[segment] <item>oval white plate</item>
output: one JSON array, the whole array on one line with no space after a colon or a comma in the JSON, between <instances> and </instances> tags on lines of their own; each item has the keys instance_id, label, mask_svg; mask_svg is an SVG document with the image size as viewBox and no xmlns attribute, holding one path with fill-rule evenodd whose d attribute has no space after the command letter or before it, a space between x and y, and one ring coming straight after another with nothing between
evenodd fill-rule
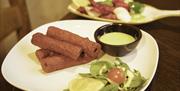
<instances>
[{"instance_id":1,"label":"oval white plate","mask_svg":"<svg viewBox=\"0 0 180 91\"><path fill-rule=\"evenodd\" d=\"M24 90L35 91L61 91L67 87L69 81L74 78L74 76L78 73L84 72L84 71L88 70L88 64L77 66L54 72L50 73L44 73L41 68L41 67L34 54L35 50L39 48L31 44L31 39L33 34L37 32L47 33L46 32L48 27L51 26L55 26L69 31L77 34L83 37L87 37L91 40L94 41L94 31L99 27L105 24L107 24L107 22L94 21L86 20L67 20L65 21L59 21L43 25L37 28L28 34L15 45L8 54L3 62L1 70L4 77L9 83L19 88ZM150 83L155 73L157 67L159 55L158 45L157 44L153 37L147 33L143 31L142 32L143 36L139 44L135 50L129 54L123 57L122 56L123 61L127 63L131 68L134 68L140 71L143 76L149 80L147 82L141 90L145 90Z\"/></svg>"},{"instance_id":2,"label":"oval white plate","mask_svg":"<svg viewBox=\"0 0 180 91\"><path fill-rule=\"evenodd\" d=\"M77 5L76 5L72 3L72 5L71 3L68 7L68 10L77 15L87 18L96 20L110 22L126 24L131 24L135 25L148 23L153 21L161 19L167 17L180 17L180 10L162 10L154 7L150 5L144 4L145 6L144 11L140 14L144 16L144 18L133 20L132 20L128 22L127 22L120 20L116 20L108 19L97 17L92 16L85 14L83 14L76 10L79 8Z\"/></svg>"}]
</instances>

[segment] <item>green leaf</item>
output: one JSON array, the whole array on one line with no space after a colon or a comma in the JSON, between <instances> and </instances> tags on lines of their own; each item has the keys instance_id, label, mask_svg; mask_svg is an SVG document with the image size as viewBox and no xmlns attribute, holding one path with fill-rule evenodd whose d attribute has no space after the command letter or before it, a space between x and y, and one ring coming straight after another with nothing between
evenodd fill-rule
<instances>
[{"instance_id":1,"label":"green leaf","mask_svg":"<svg viewBox=\"0 0 180 91\"><path fill-rule=\"evenodd\" d=\"M116 58L116 66L118 66L126 68L126 70L129 70L129 67L126 63L122 62L123 61L119 58Z\"/></svg>"},{"instance_id":2,"label":"green leaf","mask_svg":"<svg viewBox=\"0 0 180 91\"><path fill-rule=\"evenodd\" d=\"M107 72L110 67L111 69L111 64L105 61L97 61L93 63L92 63L90 68L90 72L93 76L102 75Z\"/></svg>"},{"instance_id":3,"label":"green leaf","mask_svg":"<svg viewBox=\"0 0 180 91\"><path fill-rule=\"evenodd\" d=\"M79 75L83 77L88 77L90 78L95 77L93 76L89 73L79 73Z\"/></svg>"},{"instance_id":4,"label":"green leaf","mask_svg":"<svg viewBox=\"0 0 180 91\"><path fill-rule=\"evenodd\" d=\"M133 75L134 73L134 77L130 85L130 87L138 87L142 85L143 84L145 83L143 82L147 81L143 78L145 77L142 77L139 71L135 70L134 71Z\"/></svg>"},{"instance_id":5,"label":"green leaf","mask_svg":"<svg viewBox=\"0 0 180 91\"><path fill-rule=\"evenodd\" d=\"M118 91L118 85L116 84L109 84L107 85L100 90L101 91Z\"/></svg>"},{"instance_id":6,"label":"green leaf","mask_svg":"<svg viewBox=\"0 0 180 91\"><path fill-rule=\"evenodd\" d=\"M94 76L89 73L79 73L80 76L89 78L93 78L101 80L104 84L107 84L109 82L105 79L108 77L104 76L106 75Z\"/></svg>"},{"instance_id":7,"label":"green leaf","mask_svg":"<svg viewBox=\"0 0 180 91\"><path fill-rule=\"evenodd\" d=\"M97 75L99 76L95 76L95 78L100 79L106 79L108 77L105 75Z\"/></svg>"},{"instance_id":8,"label":"green leaf","mask_svg":"<svg viewBox=\"0 0 180 91\"><path fill-rule=\"evenodd\" d=\"M131 13L141 13L142 9L143 11L144 5L144 4L137 2L133 2L129 3L131 9Z\"/></svg>"}]
</instances>

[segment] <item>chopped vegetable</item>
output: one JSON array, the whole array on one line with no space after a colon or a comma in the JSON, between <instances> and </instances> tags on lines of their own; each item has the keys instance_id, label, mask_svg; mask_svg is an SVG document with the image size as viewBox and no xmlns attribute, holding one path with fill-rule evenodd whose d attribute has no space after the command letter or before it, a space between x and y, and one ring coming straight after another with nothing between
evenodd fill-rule
<instances>
[{"instance_id":1,"label":"chopped vegetable","mask_svg":"<svg viewBox=\"0 0 180 91\"><path fill-rule=\"evenodd\" d=\"M129 9L129 5L128 4L123 1L125 0L113 0L112 2L114 3L114 7L119 8L117 7L122 7L128 10Z\"/></svg>"},{"instance_id":2,"label":"chopped vegetable","mask_svg":"<svg viewBox=\"0 0 180 91\"><path fill-rule=\"evenodd\" d=\"M77 78L72 80L69 85L69 91L92 91L92 87L93 89L93 91L98 91L106 85L101 81L102 80L92 78L84 77L77 77Z\"/></svg>"},{"instance_id":3,"label":"chopped vegetable","mask_svg":"<svg viewBox=\"0 0 180 91\"><path fill-rule=\"evenodd\" d=\"M101 91L118 91L118 85L116 84L109 84L107 85L100 90Z\"/></svg>"},{"instance_id":4,"label":"chopped vegetable","mask_svg":"<svg viewBox=\"0 0 180 91\"><path fill-rule=\"evenodd\" d=\"M105 73L109 70L108 69L112 67L111 64L105 61L98 61L100 62L96 62L92 63L92 64L90 68L90 70L91 74L95 76L104 74Z\"/></svg>"},{"instance_id":5,"label":"chopped vegetable","mask_svg":"<svg viewBox=\"0 0 180 91\"><path fill-rule=\"evenodd\" d=\"M110 6L114 7L113 6L112 0L106 0L102 2L99 3L104 4Z\"/></svg>"},{"instance_id":6,"label":"chopped vegetable","mask_svg":"<svg viewBox=\"0 0 180 91\"><path fill-rule=\"evenodd\" d=\"M114 13L116 14L117 18L123 21L127 22L131 21L131 16L127 10L128 9L126 9L122 7L117 7L119 8L114 9Z\"/></svg>"},{"instance_id":7,"label":"chopped vegetable","mask_svg":"<svg viewBox=\"0 0 180 91\"><path fill-rule=\"evenodd\" d=\"M136 21L139 19L130 18L133 16L137 14L141 14L142 10L143 12L144 4L137 2L136 2L133 0L83 0L84 1L81 3L80 1L83 1L81 0L79 1L77 0L73 0L76 6L77 4L78 8L80 5L80 7L84 7L84 9L81 9L83 8L78 9L80 8L76 9L81 13L86 14L90 16L94 17L98 17L107 19L120 20L126 22L134 21L135 19ZM85 9L87 13L85 13L85 10L84 12Z\"/></svg>"},{"instance_id":8,"label":"chopped vegetable","mask_svg":"<svg viewBox=\"0 0 180 91\"><path fill-rule=\"evenodd\" d=\"M143 9L144 5L138 2L132 2L129 4L131 8L131 12L134 13L141 13Z\"/></svg>"},{"instance_id":9,"label":"chopped vegetable","mask_svg":"<svg viewBox=\"0 0 180 91\"><path fill-rule=\"evenodd\" d=\"M107 60L102 58L102 59L97 60L91 64L90 71L90 73L80 73L78 77L70 82L69 89L64 90L67 91L133 91L140 90L142 86L145 82L146 80L145 78L141 76L140 72L136 70L131 70L127 64L123 62L118 58L112 59L107 59Z\"/></svg>"},{"instance_id":10,"label":"chopped vegetable","mask_svg":"<svg viewBox=\"0 0 180 91\"><path fill-rule=\"evenodd\" d=\"M110 69L110 70L107 74L109 79L114 82L118 84L120 84L124 82L125 80L125 75L122 69L120 68L114 68Z\"/></svg>"}]
</instances>

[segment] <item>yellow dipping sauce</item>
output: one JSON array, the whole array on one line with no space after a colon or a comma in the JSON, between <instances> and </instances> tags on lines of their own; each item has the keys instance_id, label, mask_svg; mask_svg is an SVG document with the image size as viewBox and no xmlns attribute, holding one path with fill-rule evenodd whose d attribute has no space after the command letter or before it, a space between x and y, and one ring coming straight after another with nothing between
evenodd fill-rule
<instances>
[{"instance_id":1,"label":"yellow dipping sauce","mask_svg":"<svg viewBox=\"0 0 180 91\"><path fill-rule=\"evenodd\" d=\"M112 45L122 45L130 43L136 40L135 39L135 38L128 34L119 32L110 32L112 33L107 33L101 36L99 40L104 43Z\"/></svg>"}]
</instances>

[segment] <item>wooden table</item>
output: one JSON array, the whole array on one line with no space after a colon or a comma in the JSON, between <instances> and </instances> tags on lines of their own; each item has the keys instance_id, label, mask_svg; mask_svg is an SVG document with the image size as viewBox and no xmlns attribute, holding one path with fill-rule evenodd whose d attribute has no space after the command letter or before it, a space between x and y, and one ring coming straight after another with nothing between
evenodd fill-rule
<instances>
[{"instance_id":1,"label":"wooden table","mask_svg":"<svg viewBox=\"0 0 180 91\"><path fill-rule=\"evenodd\" d=\"M150 85L146 90L147 91L180 91L180 17L175 17L177 18L167 18L163 19L153 22L145 24L139 25L136 26L151 34L154 38L155 38L158 44L159 48L159 61L157 70L153 80ZM180 1L178 0L136 0L139 1L144 2L148 4L153 5L158 8L163 9L180 9ZM22 91L10 85L1 77L0 78L0 91ZM85 19L87 18L80 17L71 13L68 13L64 18L63 16L63 20L70 19Z\"/></svg>"}]
</instances>

